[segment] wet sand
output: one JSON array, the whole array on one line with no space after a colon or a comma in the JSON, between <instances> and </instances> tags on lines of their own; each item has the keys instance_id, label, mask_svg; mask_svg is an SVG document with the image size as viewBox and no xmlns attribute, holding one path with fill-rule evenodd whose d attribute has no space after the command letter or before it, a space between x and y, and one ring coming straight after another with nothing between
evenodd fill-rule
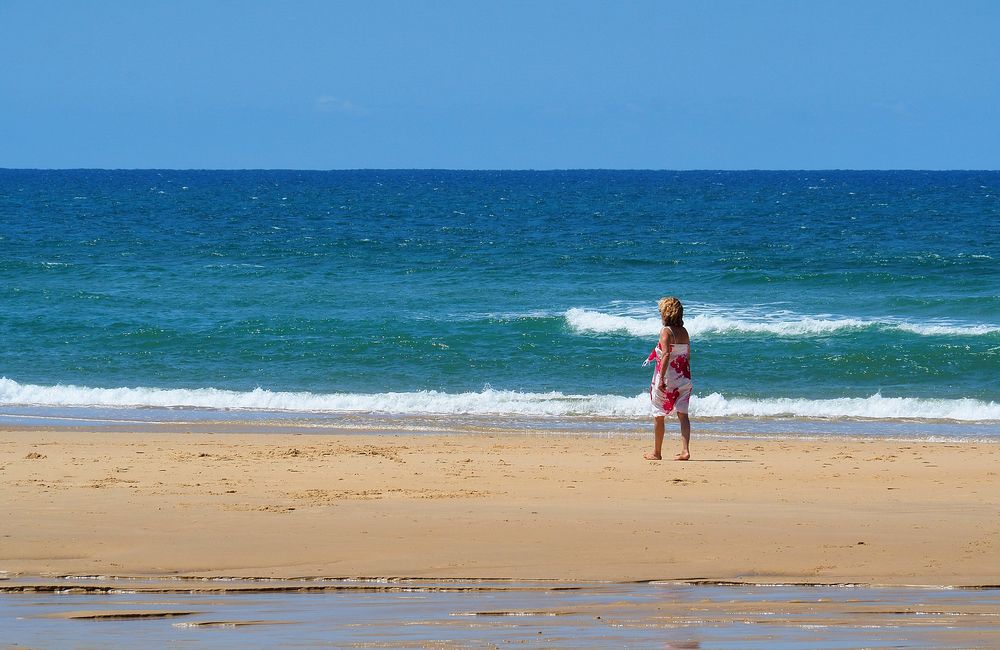
<instances>
[{"instance_id":1,"label":"wet sand","mask_svg":"<svg viewBox=\"0 0 1000 650\"><path fill-rule=\"evenodd\" d=\"M704 648L818 647L827 648L956 648L995 647L1000 640L1000 590L979 591L904 587L786 587L697 585L670 583L575 583L570 587L546 583L418 581L341 582L337 581L113 580L51 579L41 588L35 580L15 579L0 583L0 624L5 641L17 647L74 647L131 648L139 636L146 645L224 648L269 647L451 648L517 646L550 648L613 647Z\"/></svg>"},{"instance_id":2,"label":"wet sand","mask_svg":"<svg viewBox=\"0 0 1000 650\"><path fill-rule=\"evenodd\" d=\"M649 440L556 435L247 434L14 429L0 432L0 576L156 576L489 578L572 581L695 580L770 583L917 585L1000 585L1000 443L943 443L845 440L751 440L695 438L691 463L643 461Z\"/></svg>"}]
</instances>

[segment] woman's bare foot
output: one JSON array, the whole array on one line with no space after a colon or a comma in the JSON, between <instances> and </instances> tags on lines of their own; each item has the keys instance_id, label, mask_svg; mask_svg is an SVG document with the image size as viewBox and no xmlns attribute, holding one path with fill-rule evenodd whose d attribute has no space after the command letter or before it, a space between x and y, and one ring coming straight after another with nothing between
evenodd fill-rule
<instances>
[{"instance_id":1,"label":"woman's bare foot","mask_svg":"<svg viewBox=\"0 0 1000 650\"><path fill-rule=\"evenodd\" d=\"M643 455L643 458L647 460L654 460L658 461L659 460L663 460L661 456L651 452L650 452Z\"/></svg>"},{"instance_id":2,"label":"woman's bare foot","mask_svg":"<svg viewBox=\"0 0 1000 650\"><path fill-rule=\"evenodd\" d=\"M690 453L688 452L682 452L676 455L675 456L675 460L680 461L686 461L690 459Z\"/></svg>"}]
</instances>

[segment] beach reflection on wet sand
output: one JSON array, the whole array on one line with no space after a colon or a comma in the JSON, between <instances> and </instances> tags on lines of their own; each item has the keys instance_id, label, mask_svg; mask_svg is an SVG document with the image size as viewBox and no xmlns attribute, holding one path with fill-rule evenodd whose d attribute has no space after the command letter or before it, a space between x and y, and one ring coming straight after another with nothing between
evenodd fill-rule
<instances>
[{"instance_id":1,"label":"beach reflection on wet sand","mask_svg":"<svg viewBox=\"0 0 1000 650\"><path fill-rule=\"evenodd\" d=\"M485 581L195 580L15 579L0 581L0 626L3 646L131 648L139 637L146 646L239 647L453 648L516 645L528 647L572 647L629 646L679 648L881 647L940 648L997 647L1000 643L1000 588L948 589L830 585L775 585L672 583L581 583Z\"/></svg>"}]
</instances>

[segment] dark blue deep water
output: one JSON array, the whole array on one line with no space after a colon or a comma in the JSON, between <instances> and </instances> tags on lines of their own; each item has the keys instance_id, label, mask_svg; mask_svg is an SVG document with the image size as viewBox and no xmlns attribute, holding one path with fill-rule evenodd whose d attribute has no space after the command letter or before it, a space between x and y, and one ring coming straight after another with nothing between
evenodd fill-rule
<instances>
[{"instance_id":1,"label":"dark blue deep water","mask_svg":"<svg viewBox=\"0 0 1000 650\"><path fill-rule=\"evenodd\" d=\"M804 417L921 418L996 423L1000 412L1000 172L334 171L0 171L0 412L4 407L175 406L328 412L453 413L644 418L649 369L640 367L659 332L655 302L661 295L677 295L685 302L695 385L692 415L704 417Z\"/></svg>"}]
</instances>

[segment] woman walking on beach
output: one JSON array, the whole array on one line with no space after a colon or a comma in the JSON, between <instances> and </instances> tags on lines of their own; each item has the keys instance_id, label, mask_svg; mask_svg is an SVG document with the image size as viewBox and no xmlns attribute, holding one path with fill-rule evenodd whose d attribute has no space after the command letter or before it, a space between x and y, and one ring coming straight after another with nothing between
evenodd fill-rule
<instances>
[{"instance_id":1,"label":"woman walking on beach","mask_svg":"<svg viewBox=\"0 0 1000 650\"><path fill-rule=\"evenodd\" d=\"M676 410L681 429L682 449L674 460L689 461L690 422L688 415L688 406L692 388L690 365L690 337L683 325L683 305L676 297L663 297L657 302L663 325L657 345L648 357L647 362L655 360L655 370L649 387L654 419L654 452L643 455L646 460L661 460L664 434L665 416Z\"/></svg>"}]
</instances>

